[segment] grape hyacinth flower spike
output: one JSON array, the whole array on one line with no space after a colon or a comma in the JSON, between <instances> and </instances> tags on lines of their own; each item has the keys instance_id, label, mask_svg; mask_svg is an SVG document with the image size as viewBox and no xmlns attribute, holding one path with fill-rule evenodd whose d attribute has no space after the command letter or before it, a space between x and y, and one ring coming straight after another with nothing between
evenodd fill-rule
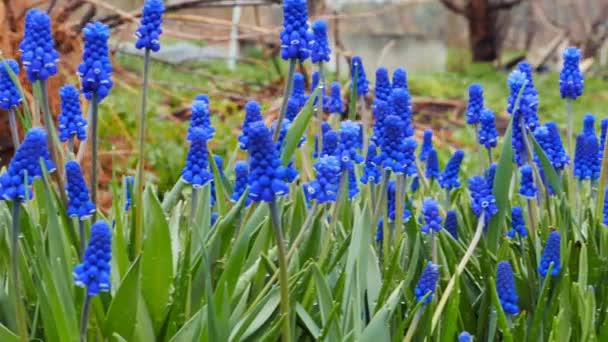
<instances>
[{"instance_id":1,"label":"grape hyacinth flower spike","mask_svg":"<svg viewBox=\"0 0 608 342\"><path fill-rule=\"evenodd\" d=\"M458 240L458 222L457 215L456 211L452 210L448 210L446 213L446 217L444 222L444 226L445 230L449 232L452 237L457 240Z\"/></svg>"},{"instance_id":2,"label":"grape hyacinth flower spike","mask_svg":"<svg viewBox=\"0 0 608 342\"><path fill-rule=\"evenodd\" d=\"M402 69L401 67L394 70L392 80L392 85L393 89L399 89L399 88L403 89L409 93L409 89L407 77L407 72L403 67Z\"/></svg>"},{"instance_id":3,"label":"grape hyacinth flower spike","mask_svg":"<svg viewBox=\"0 0 608 342\"><path fill-rule=\"evenodd\" d=\"M439 276L439 266L431 262L428 262L420 277L416 286L414 290L414 294L418 303L424 299L423 304L427 304L431 302L432 299L435 292ZM424 298L428 293L428 297Z\"/></svg>"},{"instance_id":4,"label":"grape hyacinth flower spike","mask_svg":"<svg viewBox=\"0 0 608 342\"><path fill-rule=\"evenodd\" d=\"M381 153L378 158L383 168L398 174L406 173L410 174L411 169L415 170L413 155L417 142L412 138L405 138L404 135L405 132L403 120L397 116L391 115L385 119L385 125L381 148Z\"/></svg>"},{"instance_id":5,"label":"grape hyacinth flower spike","mask_svg":"<svg viewBox=\"0 0 608 342\"><path fill-rule=\"evenodd\" d=\"M311 50L311 60L313 64L321 63L330 61L331 51L327 35L328 26L327 21L323 20L317 20L312 23L311 27L313 34L314 40L310 42Z\"/></svg>"},{"instance_id":6,"label":"grape hyacinth flower spike","mask_svg":"<svg viewBox=\"0 0 608 342\"><path fill-rule=\"evenodd\" d=\"M61 112L58 118L59 138L62 143L68 141L71 146L69 150L73 152L73 144L76 136L81 142L86 140L87 121L83 118L78 89L72 85L66 85L60 88Z\"/></svg>"},{"instance_id":7,"label":"grape hyacinth flower spike","mask_svg":"<svg viewBox=\"0 0 608 342\"><path fill-rule=\"evenodd\" d=\"M535 138L541 147L554 168L557 172L561 172L570 162L570 158L566 152L563 146L558 128L556 124L552 122L549 122L544 125L537 127L534 133ZM535 161L540 168L540 161L536 155L535 157Z\"/></svg>"},{"instance_id":8,"label":"grape hyacinth flower spike","mask_svg":"<svg viewBox=\"0 0 608 342\"><path fill-rule=\"evenodd\" d=\"M575 47L569 47L564 50L563 57L563 66L559 78L560 93L562 98L574 100L582 95L584 87L584 78L580 70L579 64L581 57L581 53L579 49Z\"/></svg>"},{"instance_id":9,"label":"grape hyacinth flower spike","mask_svg":"<svg viewBox=\"0 0 608 342\"><path fill-rule=\"evenodd\" d=\"M440 174L439 168L439 164L436 150L432 149L428 154L428 158L426 164L426 170L425 174L426 178L430 180L431 182L438 178Z\"/></svg>"},{"instance_id":10,"label":"grape hyacinth flower spike","mask_svg":"<svg viewBox=\"0 0 608 342\"><path fill-rule=\"evenodd\" d=\"M388 101L392 90L392 86L389 79L388 71L385 67L381 67L376 70L375 88L374 91L375 95L375 99L383 101Z\"/></svg>"},{"instance_id":11,"label":"grape hyacinth flower spike","mask_svg":"<svg viewBox=\"0 0 608 342\"><path fill-rule=\"evenodd\" d=\"M377 146L373 143L369 143L365 163L363 170L363 174L360 181L364 184L378 184L381 179L381 172L376 162L377 150Z\"/></svg>"},{"instance_id":12,"label":"grape hyacinth flower spike","mask_svg":"<svg viewBox=\"0 0 608 342\"><path fill-rule=\"evenodd\" d=\"M161 25L163 21L162 16L165 10L164 5L162 0L146 0L144 4L141 18L140 25L135 34L137 40L135 45L137 49L144 49L156 52L160 51L160 36L162 33Z\"/></svg>"},{"instance_id":13,"label":"grape hyacinth flower spike","mask_svg":"<svg viewBox=\"0 0 608 342\"><path fill-rule=\"evenodd\" d=\"M249 167L246 161L237 161L235 165L235 181L233 189L233 193L231 197L231 202L237 202L242 196L245 192L247 188L248 177L249 173ZM245 206L247 206L251 203L251 199L247 197L245 200Z\"/></svg>"},{"instance_id":14,"label":"grape hyacinth flower spike","mask_svg":"<svg viewBox=\"0 0 608 342\"><path fill-rule=\"evenodd\" d=\"M527 237L527 230L522 208L518 206L514 206L511 210L511 230L506 234L510 238L515 238L517 234L521 237Z\"/></svg>"},{"instance_id":15,"label":"grape hyacinth flower spike","mask_svg":"<svg viewBox=\"0 0 608 342\"><path fill-rule=\"evenodd\" d=\"M560 260L560 243L561 237L559 231L554 231L549 234L540 262L538 270L542 277L546 277L548 274L550 265L553 264L551 272L551 276L555 277L555 276L559 275L561 269Z\"/></svg>"},{"instance_id":16,"label":"grape hyacinth flower spike","mask_svg":"<svg viewBox=\"0 0 608 342\"><path fill-rule=\"evenodd\" d=\"M580 180L589 180L596 181L599 177L601 165L598 159L599 149L599 142L595 134L594 125L594 118L592 114L587 114L584 119L584 130L577 136L574 160L574 176Z\"/></svg>"},{"instance_id":17,"label":"grape hyacinth flower spike","mask_svg":"<svg viewBox=\"0 0 608 342\"><path fill-rule=\"evenodd\" d=\"M487 109L484 109L481 114L480 119L480 126L478 136L478 143L486 148L488 152L489 161L490 165L492 162L492 158L491 149L497 146L497 135L498 135L495 124L495 116L493 112Z\"/></svg>"},{"instance_id":18,"label":"grape hyacinth flower spike","mask_svg":"<svg viewBox=\"0 0 608 342\"><path fill-rule=\"evenodd\" d=\"M532 167L529 165L525 165L520 168L520 172L521 178L520 183L519 194L529 199L532 199L536 197L538 190L534 182L534 178L533 171Z\"/></svg>"},{"instance_id":19,"label":"grape hyacinth flower spike","mask_svg":"<svg viewBox=\"0 0 608 342\"><path fill-rule=\"evenodd\" d=\"M191 112L190 126L188 132L187 140L191 141L191 131L196 128L201 128L208 132L207 137L208 140L214 136L215 130L211 124L209 109L209 105L207 101L199 100L195 99L190 108Z\"/></svg>"},{"instance_id":20,"label":"grape hyacinth flower spike","mask_svg":"<svg viewBox=\"0 0 608 342\"><path fill-rule=\"evenodd\" d=\"M496 290L502 307L505 313L509 315L514 315L519 313L518 296L516 291L514 277L512 267L508 261L502 261L498 263L496 279Z\"/></svg>"},{"instance_id":21,"label":"grape hyacinth flower spike","mask_svg":"<svg viewBox=\"0 0 608 342\"><path fill-rule=\"evenodd\" d=\"M195 127L190 133L190 137L191 145L187 155L185 166L181 174L184 181L190 184L195 188L200 188L212 181L213 175L209 168L207 142L207 131L199 127Z\"/></svg>"},{"instance_id":22,"label":"grape hyacinth flower spike","mask_svg":"<svg viewBox=\"0 0 608 342\"><path fill-rule=\"evenodd\" d=\"M111 278L112 237L110 227L104 221L97 221L91 227L90 238L83 257L83 261L75 267L73 271L74 281L77 286L86 288L86 295L82 310L80 331L81 341L86 341L88 318L91 298L99 294L99 292L108 292L111 288L110 276Z\"/></svg>"},{"instance_id":23,"label":"grape hyacinth flower spike","mask_svg":"<svg viewBox=\"0 0 608 342\"><path fill-rule=\"evenodd\" d=\"M341 87L339 82L332 82L330 89L330 95L327 100L327 102L324 102L324 111L333 114L340 114L343 112L344 108L341 92Z\"/></svg>"},{"instance_id":24,"label":"grape hyacinth flower spike","mask_svg":"<svg viewBox=\"0 0 608 342\"><path fill-rule=\"evenodd\" d=\"M491 217L495 215L498 211L495 197L492 193L492 185L488 183L487 179L482 176L474 176L469 179L469 189L471 193L472 200L471 205L474 214L479 218L484 214L485 222L486 224Z\"/></svg>"},{"instance_id":25,"label":"grape hyacinth flower spike","mask_svg":"<svg viewBox=\"0 0 608 342\"><path fill-rule=\"evenodd\" d=\"M77 218L81 221L90 217L95 210L95 206L91 201L89 195L89 191L85 182L80 165L75 161L71 160L66 163L65 167L67 178L68 208L67 209L68 216Z\"/></svg>"},{"instance_id":26,"label":"grape hyacinth flower spike","mask_svg":"<svg viewBox=\"0 0 608 342\"><path fill-rule=\"evenodd\" d=\"M363 64L362 60L360 56L354 56L352 60L351 79L354 80L356 79L356 83L352 85L355 87L357 96L361 97L367 95L369 88L369 84Z\"/></svg>"},{"instance_id":27,"label":"grape hyacinth flower spike","mask_svg":"<svg viewBox=\"0 0 608 342\"><path fill-rule=\"evenodd\" d=\"M442 228L442 219L440 214L439 205L437 201L430 198L425 198L422 204L422 212L424 219L425 225L421 229L422 232L426 234L433 232L439 232Z\"/></svg>"},{"instance_id":28,"label":"grape hyacinth flower spike","mask_svg":"<svg viewBox=\"0 0 608 342\"><path fill-rule=\"evenodd\" d=\"M305 185L305 188L309 198L316 200L319 204L331 202L336 202L342 170L340 160L334 156L327 155L322 157L315 163L316 179Z\"/></svg>"},{"instance_id":29,"label":"grape hyacinth flower spike","mask_svg":"<svg viewBox=\"0 0 608 342\"><path fill-rule=\"evenodd\" d=\"M484 110L484 104L483 89L481 85L477 84L472 84L469 88L469 98L466 113L466 118L467 124L476 125L480 124L482 111Z\"/></svg>"},{"instance_id":30,"label":"grape hyacinth flower spike","mask_svg":"<svg viewBox=\"0 0 608 342\"><path fill-rule=\"evenodd\" d=\"M433 144L433 131L430 129L425 129L425 130L423 134L423 141L421 147L421 149L419 155L419 160L422 161L426 161L430 152L434 149Z\"/></svg>"},{"instance_id":31,"label":"grape hyacinth flower spike","mask_svg":"<svg viewBox=\"0 0 608 342\"><path fill-rule=\"evenodd\" d=\"M242 128L242 134L238 137L239 147L243 150L247 150L248 140L248 136L249 128L250 124L263 120L261 113L261 108L259 104L255 101L249 101L245 106L245 117Z\"/></svg>"},{"instance_id":32,"label":"grape hyacinth flower spike","mask_svg":"<svg viewBox=\"0 0 608 342\"><path fill-rule=\"evenodd\" d=\"M14 60L8 59L0 64L0 108L8 111L9 117L9 123L13 145L15 151L19 146L19 136L15 112L15 108L21 103L22 97L17 85L13 80L11 73L17 78L20 71L18 63Z\"/></svg>"},{"instance_id":33,"label":"grape hyacinth flower spike","mask_svg":"<svg viewBox=\"0 0 608 342\"><path fill-rule=\"evenodd\" d=\"M124 183L125 189L125 205L124 210L128 212L132 204L133 191L134 181L134 177L132 176L126 176L125 179L125 185Z\"/></svg>"},{"instance_id":34,"label":"grape hyacinth flower spike","mask_svg":"<svg viewBox=\"0 0 608 342\"><path fill-rule=\"evenodd\" d=\"M440 175L439 179L439 183L441 188L449 190L460 187L459 175L460 171L461 164L464 157L464 151L458 149L449 160L445 167L444 172Z\"/></svg>"},{"instance_id":35,"label":"grape hyacinth flower spike","mask_svg":"<svg viewBox=\"0 0 608 342\"><path fill-rule=\"evenodd\" d=\"M397 88L392 91L389 101L391 108L391 114L401 118L405 124L404 130L405 132L405 137L410 137L414 135L413 120L411 106L411 98L408 91L403 88Z\"/></svg>"},{"instance_id":36,"label":"grape hyacinth flower spike","mask_svg":"<svg viewBox=\"0 0 608 342\"><path fill-rule=\"evenodd\" d=\"M28 80L32 82L45 81L50 77L57 73L57 65L59 58L59 54L54 48L54 41L51 29L51 20L47 13L37 8L29 9L25 17L24 37L19 46L21 54L21 60L26 72Z\"/></svg>"}]
</instances>

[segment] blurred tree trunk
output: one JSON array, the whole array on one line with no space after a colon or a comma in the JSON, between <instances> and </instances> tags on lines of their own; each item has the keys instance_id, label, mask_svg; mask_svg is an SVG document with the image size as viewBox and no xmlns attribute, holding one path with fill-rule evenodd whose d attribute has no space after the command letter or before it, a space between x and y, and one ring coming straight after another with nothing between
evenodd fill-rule
<instances>
[{"instance_id":1,"label":"blurred tree trunk","mask_svg":"<svg viewBox=\"0 0 608 342\"><path fill-rule=\"evenodd\" d=\"M453 0L440 0L446 8L455 13L464 16L468 23L470 47L472 55L474 61L481 62L486 62L493 61L498 57L500 45L500 28L498 19L499 11L508 10L522 2L524 0L467 0L463 1Z\"/></svg>"}]
</instances>

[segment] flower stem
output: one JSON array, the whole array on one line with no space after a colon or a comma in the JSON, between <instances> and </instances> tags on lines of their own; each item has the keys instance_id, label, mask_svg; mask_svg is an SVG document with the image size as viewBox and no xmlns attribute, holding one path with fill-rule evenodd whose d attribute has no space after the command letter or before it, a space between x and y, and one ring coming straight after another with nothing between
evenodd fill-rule
<instances>
[{"instance_id":1,"label":"flower stem","mask_svg":"<svg viewBox=\"0 0 608 342\"><path fill-rule=\"evenodd\" d=\"M90 304L91 298L92 297L87 294L84 301L82 309L80 324L80 338L81 342L86 342L87 340L87 331L88 319L90 308Z\"/></svg>"},{"instance_id":2,"label":"flower stem","mask_svg":"<svg viewBox=\"0 0 608 342\"><path fill-rule=\"evenodd\" d=\"M91 154L92 158L91 163L91 174L90 183L91 195L91 199L94 205L97 206L97 172L98 138L98 97L97 93L93 93L90 103L91 109ZM96 218L96 210L93 214L93 222Z\"/></svg>"},{"instance_id":3,"label":"flower stem","mask_svg":"<svg viewBox=\"0 0 608 342\"><path fill-rule=\"evenodd\" d=\"M268 202L271 215L271 219L277 245L277 249L279 262L279 280L281 292L281 309L283 322L282 323L282 338L283 342L291 342L290 314L288 272L287 256L286 256L279 210L275 201Z\"/></svg>"},{"instance_id":4,"label":"flower stem","mask_svg":"<svg viewBox=\"0 0 608 342\"><path fill-rule=\"evenodd\" d=\"M19 245L20 223L20 204L18 200L13 201L12 216L12 234L11 245L12 258L11 267L14 290L15 307L19 334L21 342L28 340L27 327L26 322L27 322L25 310L21 296L21 288L19 266Z\"/></svg>"},{"instance_id":5,"label":"flower stem","mask_svg":"<svg viewBox=\"0 0 608 342\"><path fill-rule=\"evenodd\" d=\"M81 219L78 219L79 228L80 244L80 252L81 260L83 259L86 243L85 223L85 221Z\"/></svg>"},{"instance_id":6,"label":"flower stem","mask_svg":"<svg viewBox=\"0 0 608 342\"><path fill-rule=\"evenodd\" d=\"M382 179L380 190L376 204L373 214L372 224L377 224L381 214L383 206L386 202L386 198L389 180L390 180L390 170L386 169L383 174ZM387 239L387 236L384 236L384 239Z\"/></svg>"},{"instance_id":7,"label":"flower stem","mask_svg":"<svg viewBox=\"0 0 608 342\"><path fill-rule=\"evenodd\" d=\"M413 341L412 340L413 338L421 317L424 310L424 305L417 310L413 319L403 340L405 342Z\"/></svg>"},{"instance_id":8,"label":"flower stem","mask_svg":"<svg viewBox=\"0 0 608 342\"><path fill-rule=\"evenodd\" d=\"M395 239L396 245L400 243L403 226L403 219L404 203L406 178L406 174L397 174L396 177L397 178L395 196L395 228Z\"/></svg>"},{"instance_id":9,"label":"flower stem","mask_svg":"<svg viewBox=\"0 0 608 342\"><path fill-rule=\"evenodd\" d=\"M483 159L483 148L481 144L479 144L479 124L474 124L473 127L474 127L475 135L475 139L477 143L476 146L477 151L479 160L479 165L481 174L483 174L484 170L483 169L483 163L481 162Z\"/></svg>"},{"instance_id":10,"label":"flower stem","mask_svg":"<svg viewBox=\"0 0 608 342\"><path fill-rule=\"evenodd\" d=\"M488 162L489 163L488 166L489 167L492 165L493 161L492 152L490 148L487 148Z\"/></svg>"},{"instance_id":11,"label":"flower stem","mask_svg":"<svg viewBox=\"0 0 608 342\"><path fill-rule=\"evenodd\" d=\"M17 123L14 110L12 107L8 110L9 116L9 122L13 143L13 145L15 152L18 148L20 143L19 141L19 137Z\"/></svg>"},{"instance_id":12,"label":"flower stem","mask_svg":"<svg viewBox=\"0 0 608 342\"><path fill-rule=\"evenodd\" d=\"M573 158L574 145L573 140L573 118L572 103L572 99L567 99L566 102L567 119L568 119L567 129L568 149L568 154ZM573 174L572 172L573 168L573 164L571 161L570 165L571 173Z\"/></svg>"},{"instance_id":13,"label":"flower stem","mask_svg":"<svg viewBox=\"0 0 608 342\"><path fill-rule=\"evenodd\" d=\"M282 122L285 116L288 102L292 92L293 86L293 81L297 59L289 59L289 70L286 84L285 84L282 102L276 128L275 129L273 135L273 142L278 140L281 129Z\"/></svg>"},{"instance_id":14,"label":"flower stem","mask_svg":"<svg viewBox=\"0 0 608 342\"><path fill-rule=\"evenodd\" d=\"M317 109L318 129L318 133L317 131L318 137L319 151L322 151L323 143L323 135L322 131L323 117L323 103L325 92L325 79L323 62L322 61L318 63L319 85L318 84L319 89L319 93L317 97Z\"/></svg>"},{"instance_id":15,"label":"flower stem","mask_svg":"<svg viewBox=\"0 0 608 342\"><path fill-rule=\"evenodd\" d=\"M137 185L135 211L136 209L135 241L135 251L137 255L140 252L142 244L143 220L143 210L144 210L142 201L144 188L144 175L145 153L145 124L147 100L150 53L150 49L145 49L144 58L144 66L143 75L142 94L139 121L139 145L138 149L139 163L135 184Z\"/></svg>"}]
</instances>

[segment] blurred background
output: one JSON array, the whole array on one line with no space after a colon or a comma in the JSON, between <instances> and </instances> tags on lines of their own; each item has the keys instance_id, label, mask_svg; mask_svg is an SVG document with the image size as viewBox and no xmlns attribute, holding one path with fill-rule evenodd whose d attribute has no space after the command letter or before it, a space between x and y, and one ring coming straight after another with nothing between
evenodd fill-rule
<instances>
[{"instance_id":1,"label":"blurred background","mask_svg":"<svg viewBox=\"0 0 608 342\"><path fill-rule=\"evenodd\" d=\"M473 134L462 128L468 86L474 82L481 83L486 91L487 106L498 113L498 127L503 130L509 118L504 111L507 96L506 75L519 61L528 60L537 71L535 82L540 94L540 114L543 121L565 122L565 110L559 97L558 76L563 48L573 45L579 47L583 54L582 68L585 75L585 94L581 101L576 101L574 110L581 117L587 111L603 117L608 99L608 0L308 0L310 19L325 18L329 23L334 56L329 64L329 81L340 80L347 99L350 60L353 55L360 55L371 82L377 67L405 67L408 72L410 90L414 98L416 125L420 128L432 126L443 144L467 147ZM224 157L233 153L243 117L242 106L251 98L263 103L267 119L271 120L278 110L286 64L278 56L282 14L280 0L165 0L166 11L161 51L152 55L147 161L148 177L165 190L175 182L183 165L187 145L183 137L188 124L190 103L196 94L205 93L211 97L211 108L217 132L210 149ZM50 10L57 50L61 53L60 74L50 81L53 111L57 115L59 108L57 90L64 83L79 83L75 70L80 62L82 50L81 29L88 21L101 20L113 29L111 40L115 87L101 106L102 188L112 180L112 169L120 175L133 173L136 159L136 116L138 112L142 66L141 54L133 45L133 33L137 26L143 0L3 0L0 4L0 47L3 58L19 58L18 45L22 38L24 13L30 6ZM4 163L12 152L7 114L0 115L0 156ZM311 66L307 61L298 68L310 82Z\"/></svg>"}]
</instances>

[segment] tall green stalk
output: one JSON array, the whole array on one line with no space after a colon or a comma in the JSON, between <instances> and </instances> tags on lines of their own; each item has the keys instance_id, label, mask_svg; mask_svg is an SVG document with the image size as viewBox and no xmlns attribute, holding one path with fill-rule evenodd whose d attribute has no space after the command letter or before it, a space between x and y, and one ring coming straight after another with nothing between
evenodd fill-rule
<instances>
[{"instance_id":1,"label":"tall green stalk","mask_svg":"<svg viewBox=\"0 0 608 342\"><path fill-rule=\"evenodd\" d=\"M318 63L319 84L318 86L320 90L317 97L317 109L318 129L317 133L318 137L318 147L319 151L322 151L323 143L323 132L322 127L323 121L323 103L325 92L325 79L323 62L322 61Z\"/></svg>"},{"instance_id":2,"label":"tall green stalk","mask_svg":"<svg viewBox=\"0 0 608 342\"><path fill-rule=\"evenodd\" d=\"M97 206L97 172L98 140L98 97L97 93L93 93L90 103L91 109L91 159L91 175L90 179L91 199L94 205ZM95 221L97 215L95 210L93 214L93 221Z\"/></svg>"},{"instance_id":3,"label":"tall green stalk","mask_svg":"<svg viewBox=\"0 0 608 342\"><path fill-rule=\"evenodd\" d=\"M606 178L608 167L608 144L604 143L604 148L602 152L602 158L600 176L598 181L597 196L596 204L595 213L598 218L602 217L602 211L604 203L605 197L606 182Z\"/></svg>"},{"instance_id":4,"label":"tall green stalk","mask_svg":"<svg viewBox=\"0 0 608 342\"><path fill-rule=\"evenodd\" d=\"M13 142L13 146L15 151L17 150L20 144L17 123L15 113L13 108L8 109L9 117L9 122L12 140Z\"/></svg>"},{"instance_id":5,"label":"tall green stalk","mask_svg":"<svg viewBox=\"0 0 608 342\"><path fill-rule=\"evenodd\" d=\"M395 228L395 238L396 246L401 241L401 237L403 226L403 220L404 202L405 194L406 174L396 174L397 182L396 180L395 203Z\"/></svg>"},{"instance_id":6,"label":"tall green stalk","mask_svg":"<svg viewBox=\"0 0 608 342\"><path fill-rule=\"evenodd\" d=\"M80 327L80 338L81 342L86 342L87 340L87 329L90 306L91 296L87 294L84 301L82 310L81 314Z\"/></svg>"},{"instance_id":7,"label":"tall green stalk","mask_svg":"<svg viewBox=\"0 0 608 342\"><path fill-rule=\"evenodd\" d=\"M293 81L297 59L289 59L289 68L287 80L284 89L282 104L281 104L279 116L276 127L273 134L273 141L277 142L281 130L282 122L285 117L287 106L288 101L293 89Z\"/></svg>"},{"instance_id":8,"label":"tall green stalk","mask_svg":"<svg viewBox=\"0 0 608 342\"><path fill-rule=\"evenodd\" d=\"M85 221L81 219L78 219L79 230L80 246L80 252L81 260L82 260L86 246L86 244Z\"/></svg>"},{"instance_id":9,"label":"tall green stalk","mask_svg":"<svg viewBox=\"0 0 608 342\"><path fill-rule=\"evenodd\" d=\"M144 188L144 176L145 154L145 125L147 100L150 51L149 49L145 49L144 58L144 66L143 75L142 94L139 121L139 146L138 151L139 161L135 183L137 186L135 208L136 212L135 239L134 243L135 249L135 253L138 254L141 250L143 235L143 206L142 199Z\"/></svg>"},{"instance_id":10,"label":"tall green stalk","mask_svg":"<svg viewBox=\"0 0 608 342\"><path fill-rule=\"evenodd\" d=\"M17 326L21 342L28 341L27 326L27 320L24 305L22 301L22 296L19 267L19 245L20 223L20 204L18 200L14 200L12 210L12 226L11 249L12 254L11 265L15 304Z\"/></svg>"},{"instance_id":11,"label":"tall green stalk","mask_svg":"<svg viewBox=\"0 0 608 342\"><path fill-rule=\"evenodd\" d=\"M277 247L279 266L279 279L281 294L281 301L280 305L281 309L282 323L282 342L291 342L291 326L289 296L289 288L288 269L287 256L285 250L280 214L276 201L268 202L271 215L271 219Z\"/></svg>"}]
</instances>

